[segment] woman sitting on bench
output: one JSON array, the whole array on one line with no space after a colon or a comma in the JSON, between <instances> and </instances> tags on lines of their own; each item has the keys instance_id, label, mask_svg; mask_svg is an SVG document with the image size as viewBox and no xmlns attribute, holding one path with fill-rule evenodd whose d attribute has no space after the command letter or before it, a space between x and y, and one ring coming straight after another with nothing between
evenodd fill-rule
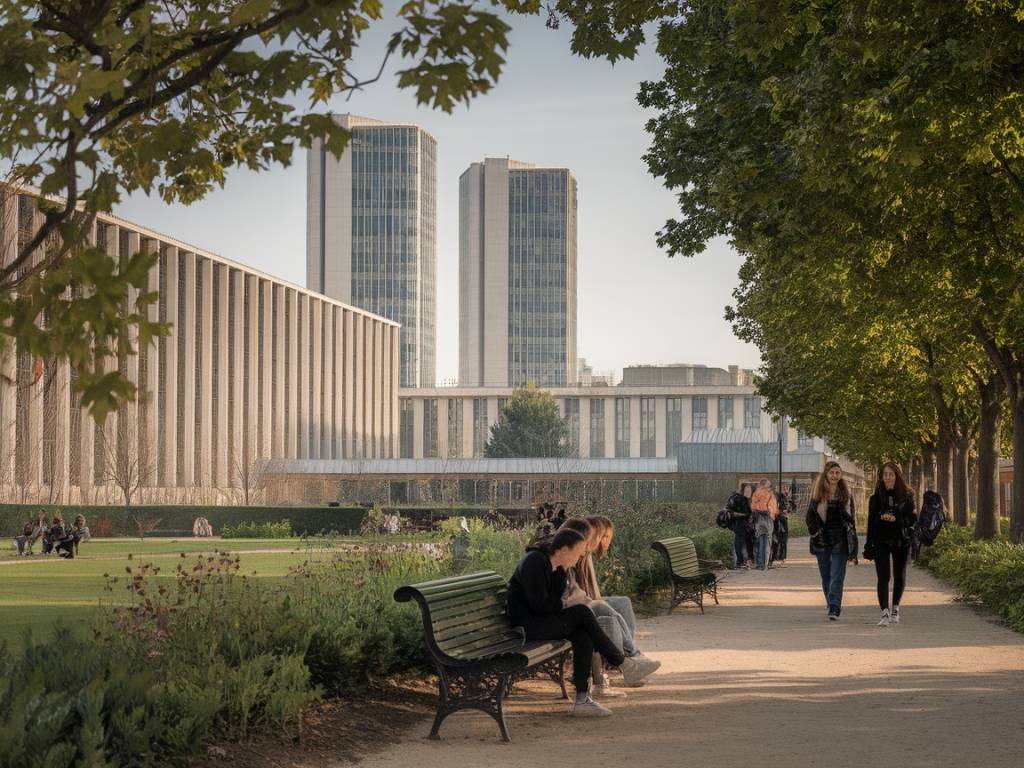
<instances>
[{"instance_id":1,"label":"woman sitting on bench","mask_svg":"<svg viewBox=\"0 0 1024 768\"><path fill-rule=\"evenodd\" d=\"M530 550L519 563L509 583L507 599L509 617L513 623L523 627L527 642L559 640L570 640L573 651L573 682L577 695L570 713L577 716L608 716L612 712L592 699L589 689L592 659L595 650L612 666L628 665L633 660L626 659L603 632L590 608L585 605L564 606L562 598L566 588L567 570L576 564L586 551L586 538L576 530L558 530L549 543Z\"/></svg>"}]
</instances>

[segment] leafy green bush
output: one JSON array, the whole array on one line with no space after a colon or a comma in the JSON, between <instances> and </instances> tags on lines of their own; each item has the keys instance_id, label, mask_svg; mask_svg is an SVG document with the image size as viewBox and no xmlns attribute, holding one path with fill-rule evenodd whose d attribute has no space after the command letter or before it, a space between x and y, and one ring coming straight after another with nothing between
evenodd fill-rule
<instances>
[{"instance_id":1,"label":"leafy green bush","mask_svg":"<svg viewBox=\"0 0 1024 768\"><path fill-rule=\"evenodd\" d=\"M690 536L694 544L699 559L707 560L716 560L725 563L731 562L734 548L734 532L715 527L698 531Z\"/></svg>"},{"instance_id":2,"label":"leafy green bush","mask_svg":"<svg viewBox=\"0 0 1024 768\"><path fill-rule=\"evenodd\" d=\"M226 539L239 538L272 539L288 538L293 536L291 522L287 519L276 522L257 522L253 521L241 522L234 526L225 525L221 532L221 537Z\"/></svg>"},{"instance_id":3,"label":"leafy green bush","mask_svg":"<svg viewBox=\"0 0 1024 768\"><path fill-rule=\"evenodd\" d=\"M969 528L947 525L933 545L922 549L918 562L949 582L965 596L977 600L1004 619L1015 630L1024 632L1024 545L1013 544L1003 538L985 541L975 541Z\"/></svg>"}]
</instances>

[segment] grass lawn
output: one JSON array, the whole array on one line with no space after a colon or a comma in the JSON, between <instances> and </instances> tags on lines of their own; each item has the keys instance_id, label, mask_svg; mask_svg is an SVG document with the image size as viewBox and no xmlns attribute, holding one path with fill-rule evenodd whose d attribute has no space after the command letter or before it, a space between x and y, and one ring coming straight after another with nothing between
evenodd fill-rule
<instances>
[{"instance_id":1,"label":"grass lawn","mask_svg":"<svg viewBox=\"0 0 1024 768\"><path fill-rule=\"evenodd\" d=\"M19 557L5 550L0 560L0 640L19 642L28 627L36 637L51 630L57 619L74 626L87 628L101 598L119 599L118 591L106 592L107 579L105 575L124 575L130 553L135 563L150 561L163 567L159 577L171 581L182 551L188 555L185 562L193 563L198 553L222 550L240 553L241 573L267 579L280 578L286 575L289 567L324 551L322 545L314 549L303 544L301 539L212 540L206 539L171 540L158 538L142 541L135 539L93 540L82 545L80 556L72 561L52 556ZM355 539L334 543L356 544Z\"/></svg>"}]
</instances>

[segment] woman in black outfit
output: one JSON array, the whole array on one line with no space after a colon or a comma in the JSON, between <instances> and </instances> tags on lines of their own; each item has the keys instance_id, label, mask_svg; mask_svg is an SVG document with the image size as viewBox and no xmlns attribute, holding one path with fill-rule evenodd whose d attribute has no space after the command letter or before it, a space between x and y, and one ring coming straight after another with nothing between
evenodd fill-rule
<instances>
[{"instance_id":1,"label":"woman in black outfit","mask_svg":"<svg viewBox=\"0 0 1024 768\"><path fill-rule=\"evenodd\" d=\"M586 552L586 539L579 531L561 528L547 545L531 549L519 563L509 583L507 598L508 612L513 624L524 627L526 641L570 640L573 651L573 683L577 691L571 714L578 716L607 716L612 712L592 699L589 689L592 660L595 651L601 655L610 666L622 666L627 660L603 632L588 605L563 606L562 598L566 587L567 569L575 565Z\"/></svg>"},{"instance_id":2,"label":"woman in black outfit","mask_svg":"<svg viewBox=\"0 0 1024 768\"><path fill-rule=\"evenodd\" d=\"M864 550L865 557L874 560L876 569L878 601L883 613L878 625L884 627L900 622L900 602L905 586L905 578L911 540L910 531L917 518L914 508L913 496L905 484L899 467L891 462L886 462L879 472L877 487L869 502L867 537ZM893 586L892 607L890 614L889 591L890 578Z\"/></svg>"}]
</instances>

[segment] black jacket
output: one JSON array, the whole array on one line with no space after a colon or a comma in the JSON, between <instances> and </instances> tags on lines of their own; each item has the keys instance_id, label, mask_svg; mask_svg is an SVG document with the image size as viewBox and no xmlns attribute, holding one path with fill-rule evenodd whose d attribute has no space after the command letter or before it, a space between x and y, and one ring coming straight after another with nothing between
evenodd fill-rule
<instances>
[{"instance_id":1,"label":"black jacket","mask_svg":"<svg viewBox=\"0 0 1024 768\"><path fill-rule=\"evenodd\" d=\"M917 519L913 496L909 495L903 503L889 506L888 499L880 499L876 492L869 498L868 521L864 555L871 558L875 546L880 544L903 547L910 546L911 540L911 530ZM881 515L890 510L896 518L895 522L889 523L881 520Z\"/></svg>"},{"instance_id":2,"label":"black jacket","mask_svg":"<svg viewBox=\"0 0 1024 768\"><path fill-rule=\"evenodd\" d=\"M818 502L812 499L809 504L805 520L810 537L810 550L813 555L828 548L827 537L825 531L825 524L818 512ZM854 503L852 497L843 512L843 526L846 534L849 556L849 560L858 561L858 541Z\"/></svg>"},{"instance_id":3,"label":"black jacket","mask_svg":"<svg viewBox=\"0 0 1024 768\"><path fill-rule=\"evenodd\" d=\"M544 552L535 549L528 552L519 563L508 584L507 604L509 616L514 624L520 623L532 615L542 615L559 613L563 608L562 597L566 587L567 575L565 569L552 570L550 558Z\"/></svg>"}]
</instances>

